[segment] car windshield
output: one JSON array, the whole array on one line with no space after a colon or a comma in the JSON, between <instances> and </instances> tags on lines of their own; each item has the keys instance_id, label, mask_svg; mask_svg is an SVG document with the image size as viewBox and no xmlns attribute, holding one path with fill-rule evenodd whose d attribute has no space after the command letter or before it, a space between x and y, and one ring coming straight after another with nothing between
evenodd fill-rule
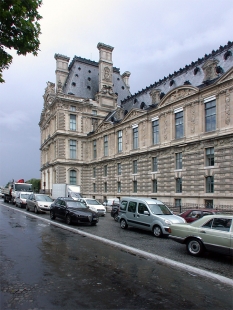
<instances>
[{"instance_id":1,"label":"car windshield","mask_svg":"<svg viewBox=\"0 0 233 310\"><path fill-rule=\"evenodd\" d=\"M27 199L29 195L30 194L21 194L20 197L22 199Z\"/></svg>"},{"instance_id":2,"label":"car windshield","mask_svg":"<svg viewBox=\"0 0 233 310\"><path fill-rule=\"evenodd\" d=\"M30 184L20 183L16 183L18 184L15 184L15 190L18 191L22 191L26 192L27 191L31 192L32 191L32 187L31 189L32 185Z\"/></svg>"},{"instance_id":3,"label":"car windshield","mask_svg":"<svg viewBox=\"0 0 233 310\"><path fill-rule=\"evenodd\" d=\"M66 203L68 208L75 208L75 209L77 208L82 209L86 209L86 207L83 203L75 201L67 201Z\"/></svg>"},{"instance_id":4,"label":"car windshield","mask_svg":"<svg viewBox=\"0 0 233 310\"><path fill-rule=\"evenodd\" d=\"M90 199L86 199L86 203L89 205L100 205L100 202L96 201L98 200Z\"/></svg>"},{"instance_id":5,"label":"car windshield","mask_svg":"<svg viewBox=\"0 0 233 310\"><path fill-rule=\"evenodd\" d=\"M170 211L166 205L162 204L149 204L149 207L152 213L158 215L172 215L171 211Z\"/></svg>"},{"instance_id":6,"label":"car windshield","mask_svg":"<svg viewBox=\"0 0 233 310\"><path fill-rule=\"evenodd\" d=\"M48 196L46 195L38 195L35 197L37 201L52 202L54 201Z\"/></svg>"}]
</instances>

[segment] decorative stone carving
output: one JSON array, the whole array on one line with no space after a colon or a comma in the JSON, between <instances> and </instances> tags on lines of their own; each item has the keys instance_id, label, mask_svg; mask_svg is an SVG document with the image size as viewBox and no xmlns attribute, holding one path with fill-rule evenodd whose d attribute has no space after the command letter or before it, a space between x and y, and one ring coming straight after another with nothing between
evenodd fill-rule
<instances>
[{"instance_id":1,"label":"decorative stone carving","mask_svg":"<svg viewBox=\"0 0 233 310\"><path fill-rule=\"evenodd\" d=\"M59 80L57 84L57 92L61 93L62 91L62 83L60 79Z\"/></svg>"},{"instance_id":2,"label":"decorative stone carving","mask_svg":"<svg viewBox=\"0 0 233 310\"><path fill-rule=\"evenodd\" d=\"M152 99L152 104L158 104L160 101L160 96L161 90L159 89L152 89L150 93L149 93Z\"/></svg>"},{"instance_id":3,"label":"decorative stone carving","mask_svg":"<svg viewBox=\"0 0 233 310\"><path fill-rule=\"evenodd\" d=\"M160 107L165 106L174 102L182 99L192 95L198 92L199 91L197 88L188 86L184 86L175 89L171 91L162 99L160 103Z\"/></svg>"},{"instance_id":4,"label":"decorative stone carving","mask_svg":"<svg viewBox=\"0 0 233 310\"><path fill-rule=\"evenodd\" d=\"M111 80L110 69L108 67L104 67L104 76L103 80L110 81Z\"/></svg>"},{"instance_id":5,"label":"decorative stone carving","mask_svg":"<svg viewBox=\"0 0 233 310\"><path fill-rule=\"evenodd\" d=\"M205 75L204 80L204 81L211 80L217 77L218 75L216 71L216 67L219 61L215 59L216 60L208 60L202 67L203 70Z\"/></svg>"},{"instance_id":6,"label":"decorative stone carving","mask_svg":"<svg viewBox=\"0 0 233 310\"><path fill-rule=\"evenodd\" d=\"M230 123L230 95L229 90L226 95L225 102L225 121L226 125L229 125Z\"/></svg>"}]
</instances>

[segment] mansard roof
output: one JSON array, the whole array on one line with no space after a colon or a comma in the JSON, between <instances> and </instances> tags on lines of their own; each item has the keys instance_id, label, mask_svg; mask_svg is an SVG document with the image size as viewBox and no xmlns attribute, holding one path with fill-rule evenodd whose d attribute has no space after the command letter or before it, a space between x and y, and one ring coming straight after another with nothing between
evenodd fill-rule
<instances>
[{"instance_id":1,"label":"mansard roof","mask_svg":"<svg viewBox=\"0 0 233 310\"><path fill-rule=\"evenodd\" d=\"M227 45L221 46L215 51L213 50L209 55L205 54L204 58L198 58L198 60L180 69L158 81L130 96L121 101L121 107L127 112L134 108L141 108L145 109L156 108L159 104L153 104L150 93L153 90L159 90L161 95L160 99L172 90L183 85L190 85L195 87L201 89L216 82L218 80L233 66L233 42L229 41ZM211 79L205 78L204 66L208 64L214 63L216 66L216 77Z\"/></svg>"},{"instance_id":2,"label":"mansard roof","mask_svg":"<svg viewBox=\"0 0 233 310\"><path fill-rule=\"evenodd\" d=\"M91 60L76 56L75 55L68 67L69 73L67 78L63 89L64 93L68 94L72 94L79 97L87 99L95 99L95 95L99 92L99 63ZM117 101L119 105L121 101L131 95L131 94L124 81L120 73L120 69L113 66L113 90L118 96Z\"/></svg>"}]
</instances>

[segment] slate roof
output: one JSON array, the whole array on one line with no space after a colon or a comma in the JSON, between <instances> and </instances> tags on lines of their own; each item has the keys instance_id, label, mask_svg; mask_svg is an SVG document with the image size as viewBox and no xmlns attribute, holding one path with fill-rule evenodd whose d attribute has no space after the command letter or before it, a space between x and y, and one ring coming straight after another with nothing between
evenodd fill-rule
<instances>
[{"instance_id":1,"label":"slate roof","mask_svg":"<svg viewBox=\"0 0 233 310\"><path fill-rule=\"evenodd\" d=\"M94 99L97 92L99 92L99 66L98 62L76 56L75 55L68 68L69 72L68 76L63 89L64 93L68 94L72 94L79 97L87 99ZM118 101L117 99L118 105L124 99L131 95L130 91L126 86L122 77L121 76L119 68L113 67L113 90L118 96Z\"/></svg>"},{"instance_id":2,"label":"slate roof","mask_svg":"<svg viewBox=\"0 0 233 310\"><path fill-rule=\"evenodd\" d=\"M128 98L121 101L121 106L125 111L129 111L133 108L139 108L144 104L144 109L153 108L157 106L151 106L151 100L150 91L153 89L159 89L164 96L170 91L175 88L182 85L189 84L198 88L202 88L213 83L218 79L233 66L233 42L229 41L227 45L223 46L220 46L218 50L214 51L208 55L207 54L202 58L184 67L164 78L139 91ZM221 72L218 74L218 78L207 82L208 83L203 83L204 77L204 72L201 67L205 64L207 60L215 60L215 59L219 61L218 66ZM114 114L113 112L107 120L109 120Z\"/></svg>"}]
</instances>

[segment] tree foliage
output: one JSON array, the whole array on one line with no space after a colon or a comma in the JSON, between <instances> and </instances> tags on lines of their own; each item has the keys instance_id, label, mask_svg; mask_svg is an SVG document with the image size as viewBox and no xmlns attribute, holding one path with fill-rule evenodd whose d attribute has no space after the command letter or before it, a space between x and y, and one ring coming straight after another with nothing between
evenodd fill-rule
<instances>
[{"instance_id":1,"label":"tree foliage","mask_svg":"<svg viewBox=\"0 0 233 310\"><path fill-rule=\"evenodd\" d=\"M31 184L32 184L32 190L35 192L39 192L39 191L41 187L41 181L42 180L33 178L25 182Z\"/></svg>"},{"instance_id":2,"label":"tree foliage","mask_svg":"<svg viewBox=\"0 0 233 310\"><path fill-rule=\"evenodd\" d=\"M16 50L18 55L26 55L27 53L31 53L35 56L38 54L40 41L39 40L40 28L40 24L37 22L42 18L39 14L37 10L42 4L42 0L0 0L0 83L5 82L2 76L2 71L9 68L13 58L6 50L12 48Z\"/></svg>"}]
</instances>

